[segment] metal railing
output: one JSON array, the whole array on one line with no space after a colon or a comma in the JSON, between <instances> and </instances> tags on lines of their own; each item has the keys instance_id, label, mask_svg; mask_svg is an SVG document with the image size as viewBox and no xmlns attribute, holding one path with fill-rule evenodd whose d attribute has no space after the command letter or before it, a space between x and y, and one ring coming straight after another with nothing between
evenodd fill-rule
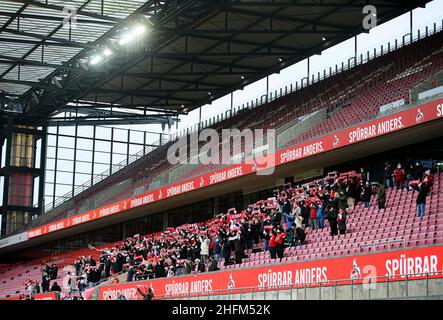
<instances>
[{"instance_id":1,"label":"metal railing","mask_svg":"<svg viewBox=\"0 0 443 320\"><path fill-rule=\"evenodd\" d=\"M443 271L438 271L431 273L420 273L396 275L366 277L359 279L345 279L276 286L235 288L223 290L215 290L208 292L198 292L170 295L159 295L154 297L154 299L163 300L276 300L342 300L395 299L425 297L439 297L443 296Z\"/></svg>"},{"instance_id":2,"label":"metal railing","mask_svg":"<svg viewBox=\"0 0 443 320\"><path fill-rule=\"evenodd\" d=\"M363 251L363 248L367 247L371 247L373 251L376 251L376 247L387 245L389 245L389 249L392 249L392 244L397 243L401 243L403 244L403 248L406 248L406 240L404 239L388 239L380 242L366 243L359 243L360 252L361 251Z\"/></svg>"}]
</instances>

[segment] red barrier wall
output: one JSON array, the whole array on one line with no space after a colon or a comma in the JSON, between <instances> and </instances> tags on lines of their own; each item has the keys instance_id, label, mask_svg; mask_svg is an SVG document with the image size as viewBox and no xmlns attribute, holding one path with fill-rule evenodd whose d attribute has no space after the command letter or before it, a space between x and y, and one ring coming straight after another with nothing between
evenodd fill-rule
<instances>
[{"instance_id":1,"label":"red barrier wall","mask_svg":"<svg viewBox=\"0 0 443 320\"><path fill-rule=\"evenodd\" d=\"M408 249L320 260L296 263L291 263L236 270L230 270L192 275L143 281L112 285L99 287L99 300L116 299L118 294L122 294L128 299L141 299L141 295L137 291L137 287L146 292L145 286L153 288L155 296L184 294L195 295L199 292L207 293L212 291L255 287L259 290L264 287L268 290L275 290L279 286L291 286L295 287L314 282L327 282L348 279L355 279L357 283L362 283L365 278L371 277L391 276L390 281L404 280L404 274L428 273L428 277L443 277L443 245L423 248ZM409 276L409 279L415 279L424 278L424 275ZM340 281L340 285L349 284L351 281Z\"/></svg>"}]
</instances>

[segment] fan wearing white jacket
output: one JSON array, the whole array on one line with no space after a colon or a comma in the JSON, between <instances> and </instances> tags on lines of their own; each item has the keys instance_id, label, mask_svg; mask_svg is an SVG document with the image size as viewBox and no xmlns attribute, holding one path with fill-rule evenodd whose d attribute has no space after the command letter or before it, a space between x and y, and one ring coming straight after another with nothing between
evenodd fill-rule
<instances>
[{"instance_id":1,"label":"fan wearing white jacket","mask_svg":"<svg viewBox=\"0 0 443 320\"><path fill-rule=\"evenodd\" d=\"M200 248L201 252L200 250L201 259L205 265L209 256L209 252L210 240L206 237L202 238L201 236L199 239L201 243Z\"/></svg>"}]
</instances>

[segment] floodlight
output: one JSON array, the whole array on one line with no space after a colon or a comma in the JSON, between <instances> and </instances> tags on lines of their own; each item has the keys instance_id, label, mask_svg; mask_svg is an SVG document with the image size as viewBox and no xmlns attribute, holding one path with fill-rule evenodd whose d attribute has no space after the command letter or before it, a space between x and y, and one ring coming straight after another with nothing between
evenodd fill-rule
<instances>
[{"instance_id":1,"label":"floodlight","mask_svg":"<svg viewBox=\"0 0 443 320\"><path fill-rule=\"evenodd\" d=\"M96 65L102 61L103 59L100 55L96 55L92 57L90 61L91 66L92 65Z\"/></svg>"},{"instance_id":2,"label":"floodlight","mask_svg":"<svg viewBox=\"0 0 443 320\"><path fill-rule=\"evenodd\" d=\"M108 49L110 48L105 48L103 52L103 54L107 57L111 56L113 54L112 50Z\"/></svg>"}]
</instances>

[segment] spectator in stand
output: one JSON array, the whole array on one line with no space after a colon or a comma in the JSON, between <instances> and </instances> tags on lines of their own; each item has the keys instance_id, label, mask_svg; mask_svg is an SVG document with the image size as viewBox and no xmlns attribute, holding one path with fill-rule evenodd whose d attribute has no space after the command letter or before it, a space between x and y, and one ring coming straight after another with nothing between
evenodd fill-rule
<instances>
[{"instance_id":1,"label":"spectator in stand","mask_svg":"<svg viewBox=\"0 0 443 320\"><path fill-rule=\"evenodd\" d=\"M290 230L295 221L295 217L291 214L289 214L283 213L285 224L286 222L286 231Z\"/></svg>"},{"instance_id":2,"label":"spectator in stand","mask_svg":"<svg viewBox=\"0 0 443 320\"><path fill-rule=\"evenodd\" d=\"M344 191L339 191L338 196L338 209L340 209L345 210L347 207L348 206L347 197Z\"/></svg>"},{"instance_id":3,"label":"spectator in stand","mask_svg":"<svg viewBox=\"0 0 443 320\"><path fill-rule=\"evenodd\" d=\"M410 182L413 181L414 172L415 168L414 164L411 163L407 165L407 169L405 170L406 176L405 188L409 191L413 190L412 189L411 185L410 187Z\"/></svg>"},{"instance_id":4,"label":"spectator in stand","mask_svg":"<svg viewBox=\"0 0 443 320\"><path fill-rule=\"evenodd\" d=\"M318 209L317 208L317 204L313 202L310 205L310 216L309 223L312 230L313 230L317 229L318 225L317 217L317 213Z\"/></svg>"},{"instance_id":5,"label":"spectator in stand","mask_svg":"<svg viewBox=\"0 0 443 320\"><path fill-rule=\"evenodd\" d=\"M302 197L302 200L300 204L301 210L301 214L303 219L302 222L306 228L307 227L310 225L309 219L310 221L310 214L311 212L310 208L305 200Z\"/></svg>"},{"instance_id":6,"label":"spectator in stand","mask_svg":"<svg viewBox=\"0 0 443 320\"><path fill-rule=\"evenodd\" d=\"M346 194L347 206L352 209L353 209L356 203L357 195L357 184L355 178L351 178L347 180L346 187Z\"/></svg>"},{"instance_id":7,"label":"spectator in stand","mask_svg":"<svg viewBox=\"0 0 443 320\"><path fill-rule=\"evenodd\" d=\"M222 249L222 253L223 257L225 260L224 265L225 267L229 265L230 263L231 251L231 247L228 238L225 238L223 244Z\"/></svg>"},{"instance_id":8,"label":"spectator in stand","mask_svg":"<svg viewBox=\"0 0 443 320\"><path fill-rule=\"evenodd\" d=\"M296 246L300 246L305 244L306 235L304 231L301 227L297 227L295 231L296 233Z\"/></svg>"},{"instance_id":9,"label":"spectator in stand","mask_svg":"<svg viewBox=\"0 0 443 320\"><path fill-rule=\"evenodd\" d=\"M122 244L102 250L99 267L91 256L80 256L74 263L80 284L74 275L74 289L78 283L80 292L89 284L97 283L101 275L105 276L117 275L122 270L128 273L128 281L151 279L205 271L207 267L212 271L223 257L226 266L230 264L231 254L235 252L235 260L238 265L245 257L245 247L252 248L252 242L258 243L260 239L264 240L264 249L270 251L271 258L283 258L285 245L304 245L306 237L303 227L310 226L314 229L323 226L324 217L328 219L332 236L345 233L348 198L355 198L349 201L349 206L355 206L358 200L363 200L367 207L370 201L370 184L368 179L364 190L360 181L353 174L340 176L332 172L328 177L294 188L287 186L282 190L274 190L274 198L252 204L245 210L237 214L235 208L229 210L227 214L219 214L216 219L202 223L188 224L173 228L168 228L158 235L141 237L137 235L132 238L127 238ZM379 188L377 195L378 207L383 207L386 200L386 193L383 197L384 188ZM209 265L205 264L209 260Z\"/></svg>"},{"instance_id":10,"label":"spectator in stand","mask_svg":"<svg viewBox=\"0 0 443 320\"><path fill-rule=\"evenodd\" d=\"M61 288L60 287L57 283L58 282L54 282L50 290L50 291L55 292L61 292Z\"/></svg>"},{"instance_id":11,"label":"spectator in stand","mask_svg":"<svg viewBox=\"0 0 443 320\"><path fill-rule=\"evenodd\" d=\"M317 222L318 228L323 229L324 227L324 204L322 203L321 202L318 206L317 211Z\"/></svg>"},{"instance_id":12,"label":"spectator in stand","mask_svg":"<svg viewBox=\"0 0 443 320\"><path fill-rule=\"evenodd\" d=\"M294 222L297 228L302 228L303 224L303 217L301 215L297 214L296 213Z\"/></svg>"},{"instance_id":13,"label":"spectator in stand","mask_svg":"<svg viewBox=\"0 0 443 320\"><path fill-rule=\"evenodd\" d=\"M417 180L421 182L423 178L424 170L422 163L420 161L416 161L414 167L412 176L413 178L413 180Z\"/></svg>"},{"instance_id":14,"label":"spectator in stand","mask_svg":"<svg viewBox=\"0 0 443 320\"><path fill-rule=\"evenodd\" d=\"M50 278L51 280L55 280L58 276L58 268L56 264L54 264L51 266L50 273Z\"/></svg>"},{"instance_id":15,"label":"spectator in stand","mask_svg":"<svg viewBox=\"0 0 443 320\"><path fill-rule=\"evenodd\" d=\"M379 212L381 209L385 209L386 197L386 190L384 185L383 184L379 184L379 188L376 197L377 195L377 200Z\"/></svg>"},{"instance_id":16,"label":"spectator in stand","mask_svg":"<svg viewBox=\"0 0 443 320\"><path fill-rule=\"evenodd\" d=\"M339 212L337 216L337 221L339 233L341 235L346 233L346 227L347 211L342 209L339 209Z\"/></svg>"},{"instance_id":17,"label":"spectator in stand","mask_svg":"<svg viewBox=\"0 0 443 320\"><path fill-rule=\"evenodd\" d=\"M236 264L238 264L242 263L242 259L244 258L245 246L245 240L242 234L241 230L238 230L234 240L234 244L235 260Z\"/></svg>"},{"instance_id":18,"label":"spectator in stand","mask_svg":"<svg viewBox=\"0 0 443 320\"><path fill-rule=\"evenodd\" d=\"M268 215L264 220L262 226L262 233L264 241L264 251L268 251L269 249L269 243L271 236L272 225L270 221L270 217Z\"/></svg>"},{"instance_id":19,"label":"spectator in stand","mask_svg":"<svg viewBox=\"0 0 443 320\"><path fill-rule=\"evenodd\" d=\"M254 218L252 223L251 226L251 231L253 240L256 245L259 244L260 240L261 229L262 225L259 219L255 218Z\"/></svg>"},{"instance_id":20,"label":"spectator in stand","mask_svg":"<svg viewBox=\"0 0 443 320\"><path fill-rule=\"evenodd\" d=\"M285 240L286 235L285 234L281 228L277 228L276 233L276 237L275 241L276 245L276 253L277 257L281 260L284 256Z\"/></svg>"},{"instance_id":21,"label":"spectator in stand","mask_svg":"<svg viewBox=\"0 0 443 320\"><path fill-rule=\"evenodd\" d=\"M370 182L366 180L362 195L362 201L364 202L365 206L365 208L369 208L370 207L370 203L372 192L372 187Z\"/></svg>"},{"instance_id":22,"label":"spectator in stand","mask_svg":"<svg viewBox=\"0 0 443 320\"><path fill-rule=\"evenodd\" d=\"M329 205L328 205L325 210L325 215L328 220L330 227L330 234L332 237L336 235L338 235L337 222L337 217L336 210Z\"/></svg>"},{"instance_id":23,"label":"spectator in stand","mask_svg":"<svg viewBox=\"0 0 443 320\"><path fill-rule=\"evenodd\" d=\"M296 230L297 226L294 222L294 224L292 224L290 229L286 231L286 245L290 247L294 246L296 243Z\"/></svg>"},{"instance_id":24,"label":"spectator in stand","mask_svg":"<svg viewBox=\"0 0 443 320\"><path fill-rule=\"evenodd\" d=\"M200 272L202 273L206 271L206 266L204 262L199 259L197 259L195 260L196 266L195 265L196 269L195 271Z\"/></svg>"},{"instance_id":25,"label":"spectator in stand","mask_svg":"<svg viewBox=\"0 0 443 320\"><path fill-rule=\"evenodd\" d=\"M184 267L183 274L188 275L186 274L191 274L192 270L193 267L192 262L191 260L186 260Z\"/></svg>"},{"instance_id":26,"label":"spectator in stand","mask_svg":"<svg viewBox=\"0 0 443 320\"><path fill-rule=\"evenodd\" d=\"M170 278L175 276L175 270L174 266L170 266L168 269L167 274L167 276L165 277Z\"/></svg>"},{"instance_id":27,"label":"spectator in stand","mask_svg":"<svg viewBox=\"0 0 443 320\"><path fill-rule=\"evenodd\" d=\"M183 274L183 264L182 262L178 262L176 268L176 276L179 276Z\"/></svg>"},{"instance_id":28,"label":"spectator in stand","mask_svg":"<svg viewBox=\"0 0 443 320\"><path fill-rule=\"evenodd\" d=\"M432 180L430 181L429 182L426 178L422 183L418 183L418 181L415 181L411 182L411 186L414 190L418 191L417 200L416 198L417 208L417 214L420 218L425 216L426 197L427 197L433 184Z\"/></svg>"},{"instance_id":29,"label":"spectator in stand","mask_svg":"<svg viewBox=\"0 0 443 320\"><path fill-rule=\"evenodd\" d=\"M392 186L392 170L391 165L387 162L385 162L384 173L384 182L386 186L386 188L391 188Z\"/></svg>"},{"instance_id":30,"label":"spectator in stand","mask_svg":"<svg viewBox=\"0 0 443 320\"><path fill-rule=\"evenodd\" d=\"M364 185L369 179L369 172L367 172L363 167L361 168L360 169L361 178L363 183Z\"/></svg>"},{"instance_id":31,"label":"spectator in stand","mask_svg":"<svg viewBox=\"0 0 443 320\"><path fill-rule=\"evenodd\" d=\"M218 235L217 235L213 237L214 245L214 258L217 262L218 264L221 260L221 252L222 248L220 236Z\"/></svg>"},{"instance_id":32,"label":"spectator in stand","mask_svg":"<svg viewBox=\"0 0 443 320\"><path fill-rule=\"evenodd\" d=\"M402 167L400 163L398 163L397 166L392 175L394 179L396 186L397 189L400 190L404 188L405 178L406 176L405 171Z\"/></svg>"},{"instance_id":33,"label":"spectator in stand","mask_svg":"<svg viewBox=\"0 0 443 320\"><path fill-rule=\"evenodd\" d=\"M252 233L251 224L249 221L244 221L241 227L241 230L242 236L244 240L246 248L246 250L251 250L253 246L253 237Z\"/></svg>"},{"instance_id":34,"label":"spectator in stand","mask_svg":"<svg viewBox=\"0 0 443 320\"><path fill-rule=\"evenodd\" d=\"M42 278L42 282L41 284L42 290L43 292L47 292L49 291L50 283L50 276L46 273L45 273Z\"/></svg>"},{"instance_id":35,"label":"spectator in stand","mask_svg":"<svg viewBox=\"0 0 443 320\"><path fill-rule=\"evenodd\" d=\"M302 209L300 207L298 202L296 200L294 203L293 210L292 212L293 216L301 215Z\"/></svg>"},{"instance_id":36,"label":"spectator in stand","mask_svg":"<svg viewBox=\"0 0 443 320\"><path fill-rule=\"evenodd\" d=\"M286 195L285 199L282 204L282 211L283 215L289 215L292 211L292 205L289 198Z\"/></svg>"},{"instance_id":37,"label":"spectator in stand","mask_svg":"<svg viewBox=\"0 0 443 320\"><path fill-rule=\"evenodd\" d=\"M69 271L68 272L68 285L71 293L75 291L77 287L77 281L76 276Z\"/></svg>"},{"instance_id":38,"label":"spectator in stand","mask_svg":"<svg viewBox=\"0 0 443 320\"><path fill-rule=\"evenodd\" d=\"M34 287L35 293L39 294L40 292L40 287L38 283L37 281L35 284L35 289Z\"/></svg>"}]
</instances>

